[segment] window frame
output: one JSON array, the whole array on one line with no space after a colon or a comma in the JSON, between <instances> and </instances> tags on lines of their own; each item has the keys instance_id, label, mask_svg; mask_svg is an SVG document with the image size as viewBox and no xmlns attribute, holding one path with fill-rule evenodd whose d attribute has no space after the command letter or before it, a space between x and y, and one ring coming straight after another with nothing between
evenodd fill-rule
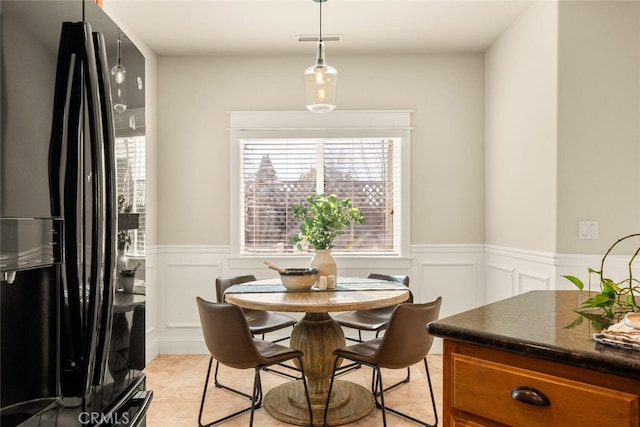
<instances>
[{"instance_id":1,"label":"window frame","mask_svg":"<svg viewBox=\"0 0 640 427\"><path fill-rule=\"evenodd\" d=\"M316 114L305 111L229 111L230 153L230 248L232 257L248 260L267 257L275 258L280 254L241 254L240 194L241 146L240 141L245 139L290 138L317 138L321 139L340 138L401 138L400 178L401 198L399 254L344 254L345 257L367 259L371 258L394 259L409 257L410 248L411 208L410 197L411 191L410 186L411 110L398 110L394 111L334 111L328 114ZM284 254L288 257L308 258L309 254L305 253L297 254Z\"/></svg>"}]
</instances>

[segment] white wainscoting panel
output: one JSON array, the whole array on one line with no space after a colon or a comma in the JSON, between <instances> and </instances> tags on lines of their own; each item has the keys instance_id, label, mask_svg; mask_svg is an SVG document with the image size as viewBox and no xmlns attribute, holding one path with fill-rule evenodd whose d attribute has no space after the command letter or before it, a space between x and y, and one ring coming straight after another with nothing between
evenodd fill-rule
<instances>
[{"instance_id":1,"label":"white wainscoting panel","mask_svg":"<svg viewBox=\"0 0 640 427\"><path fill-rule=\"evenodd\" d=\"M278 274L267 269L260 260L244 261L232 258L230 248L225 246L198 247L184 246L166 246L157 248L157 258L154 263L157 273L153 286L158 293L147 309L154 329L148 334L148 351L150 359L160 354L206 353L194 298L199 296L215 300L215 278L221 276L232 276L244 274L254 274L259 278L274 277ZM368 262L364 258L350 259L338 259L341 276L362 276L372 272L391 274L405 274L410 276L410 286L416 302L424 302L443 295L443 316L471 308L483 302L477 298L483 291L484 266L482 246L472 245L429 246L415 246L412 258L376 260L375 258ZM441 346L436 344L433 351L440 351ZM276 259L276 263L286 262L286 259ZM303 314L288 313L299 318ZM306 263L306 260L297 260L296 263Z\"/></svg>"},{"instance_id":2,"label":"white wainscoting panel","mask_svg":"<svg viewBox=\"0 0 640 427\"><path fill-rule=\"evenodd\" d=\"M557 254L493 246L485 246L486 266L485 303L490 303L534 290L548 290L555 289L557 262Z\"/></svg>"},{"instance_id":3,"label":"white wainscoting panel","mask_svg":"<svg viewBox=\"0 0 640 427\"><path fill-rule=\"evenodd\" d=\"M220 266L195 263L176 263L166 264L166 297L164 310L166 314L165 325L166 329L183 328L200 328L200 322L198 313L196 309L196 297L201 297L209 301L215 301L215 294L214 281Z\"/></svg>"},{"instance_id":4,"label":"white wainscoting panel","mask_svg":"<svg viewBox=\"0 0 640 427\"><path fill-rule=\"evenodd\" d=\"M470 244L466 245L412 245L410 258L377 260L363 258L338 260L340 274L346 276L363 276L371 272L391 274L406 274L410 276L410 287L416 302L425 302L440 296L444 299L440 317L447 317L485 304L533 290L575 289L562 275L571 274L587 280L587 267L599 268L600 256L562 255L510 248ZM277 273L267 269L260 260L242 260L232 257L228 246L165 246L150 249L147 259L147 359L151 360L158 354L206 353L195 303L196 295L215 301L215 277L233 275L254 274L259 278L276 277ZM614 278L627 272L628 257L612 257L607 269ZM432 352L441 352L441 340L436 339ZM272 260L280 264L293 260L285 257ZM303 258L295 263L307 265ZM288 313L300 318L302 313Z\"/></svg>"},{"instance_id":5,"label":"white wainscoting panel","mask_svg":"<svg viewBox=\"0 0 640 427\"><path fill-rule=\"evenodd\" d=\"M420 301L428 301L440 295L443 299L441 313L441 318L477 307L483 303L484 281L484 253L482 245L417 245L412 247L413 269L412 283L417 280L421 285L419 292Z\"/></svg>"},{"instance_id":6,"label":"white wainscoting panel","mask_svg":"<svg viewBox=\"0 0 640 427\"><path fill-rule=\"evenodd\" d=\"M161 247L158 252L158 294L157 317L159 334L158 339L158 354L173 354L206 353L206 348L204 344L195 300L198 296L215 302L215 278L223 274L225 261L228 257L228 247Z\"/></svg>"},{"instance_id":7,"label":"white wainscoting panel","mask_svg":"<svg viewBox=\"0 0 640 427\"><path fill-rule=\"evenodd\" d=\"M419 288L413 292L418 294L416 298L418 302L426 302L440 296L442 297L442 304L440 316L442 318L474 308L482 304L481 298L484 287L484 251L482 245L414 245L412 249L413 269L412 267L411 288ZM442 340L438 337L434 342L431 352L437 354L442 352Z\"/></svg>"},{"instance_id":8,"label":"white wainscoting panel","mask_svg":"<svg viewBox=\"0 0 640 427\"><path fill-rule=\"evenodd\" d=\"M443 304L441 310L441 317L443 317L473 308L478 306L477 291L478 293L478 280L482 277L478 271L482 266L478 263L455 262L451 261L446 263L438 262L422 262L420 265L422 269L421 273L426 289L433 293L433 297L442 296L443 300Z\"/></svg>"},{"instance_id":9,"label":"white wainscoting panel","mask_svg":"<svg viewBox=\"0 0 640 427\"><path fill-rule=\"evenodd\" d=\"M514 294L515 272L514 267L487 262L486 269L485 297L484 300L486 303L490 303L510 297Z\"/></svg>"},{"instance_id":10,"label":"white wainscoting panel","mask_svg":"<svg viewBox=\"0 0 640 427\"><path fill-rule=\"evenodd\" d=\"M535 290L551 290L551 282L553 275L538 274L534 272L529 272L523 270L518 273L518 294L519 294Z\"/></svg>"}]
</instances>

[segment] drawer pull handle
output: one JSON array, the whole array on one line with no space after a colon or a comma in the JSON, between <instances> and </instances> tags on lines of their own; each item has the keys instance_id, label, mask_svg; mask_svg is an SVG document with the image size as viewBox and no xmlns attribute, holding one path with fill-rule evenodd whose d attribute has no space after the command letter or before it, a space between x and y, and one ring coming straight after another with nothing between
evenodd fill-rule
<instances>
[{"instance_id":1,"label":"drawer pull handle","mask_svg":"<svg viewBox=\"0 0 640 427\"><path fill-rule=\"evenodd\" d=\"M524 386L520 386L522 387L517 387L512 390L511 395L513 399L526 404L543 407L552 405L549 399L543 392L532 387Z\"/></svg>"}]
</instances>

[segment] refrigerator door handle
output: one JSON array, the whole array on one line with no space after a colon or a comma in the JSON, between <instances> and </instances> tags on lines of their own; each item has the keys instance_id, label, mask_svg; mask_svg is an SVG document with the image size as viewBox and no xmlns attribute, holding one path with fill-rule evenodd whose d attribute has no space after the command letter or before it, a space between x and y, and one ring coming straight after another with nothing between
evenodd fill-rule
<instances>
[{"instance_id":1,"label":"refrigerator door handle","mask_svg":"<svg viewBox=\"0 0 640 427\"><path fill-rule=\"evenodd\" d=\"M103 285L103 295L100 313L96 359L93 381L94 385L101 384L106 368L110 344L115 286L115 266L117 238L116 175L115 144L115 134L109 72L105 43L103 35L93 32L93 40L97 69L100 106L100 116L102 132L102 150L105 164L103 178L105 194L104 207L104 222L105 228L103 262L104 268Z\"/></svg>"},{"instance_id":2,"label":"refrigerator door handle","mask_svg":"<svg viewBox=\"0 0 640 427\"><path fill-rule=\"evenodd\" d=\"M97 347L99 339L99 328L105 314L101 312L104 289L105 265L105 203L105 159L102 123L100 107L100 85L92 32L89 24L84 21L83 26L85 82L90 146L90 154L91 174L86 177L90 182L91 205L90 234L90 273L88 279L88 312L86 330L85 353L87 362L86 379L86 388L94 383L95 371L101 369L95 364L102 362L97 360Z\"/></svg>"}]
</instances>

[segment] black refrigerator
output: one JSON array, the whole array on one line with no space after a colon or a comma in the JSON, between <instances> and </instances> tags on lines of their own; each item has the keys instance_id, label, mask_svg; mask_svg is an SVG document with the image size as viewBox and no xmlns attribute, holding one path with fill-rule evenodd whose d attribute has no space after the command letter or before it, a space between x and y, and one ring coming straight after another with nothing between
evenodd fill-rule
<instances>
[{"instance_id":1,"label":"black refrigerator","mask_svg":"<svg viewBox=\"0 0 640 427\"><path fill-rule=\"evenodd\" d=\"M122 112L122 104L114 108L113 99L122 97L111 90L116 88L110 70L121 60L120 42L127 37L99 7L89 0L44 1L24 0L0 0L1 65L0 70L0 389L0 426L145 426L146 411L154 393L146 389L144 369L144 299L116 291L117 202L114 116ZM141 53L128 41L128 55Z\"/></svg>"}]
</instances>

